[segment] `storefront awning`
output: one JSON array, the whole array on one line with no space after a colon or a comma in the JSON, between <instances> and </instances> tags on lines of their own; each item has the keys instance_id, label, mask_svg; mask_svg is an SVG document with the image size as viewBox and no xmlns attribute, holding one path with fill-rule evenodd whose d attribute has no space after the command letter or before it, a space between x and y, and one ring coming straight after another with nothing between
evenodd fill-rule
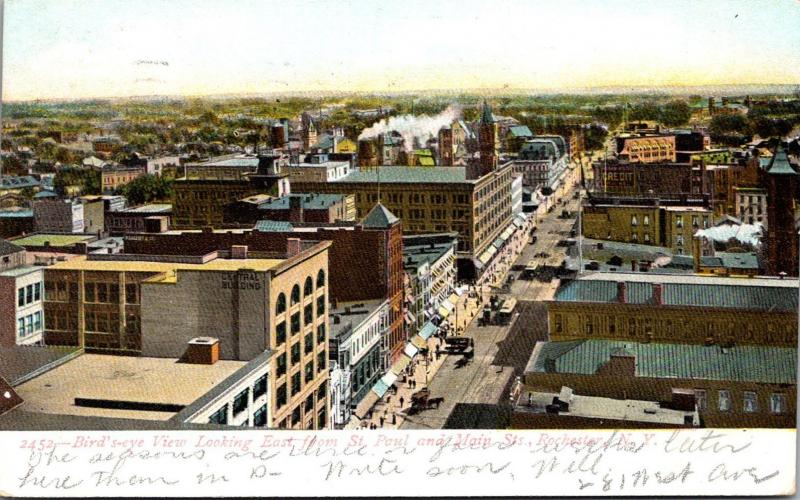
<instances>
[{"instance_id":1,"label":"storefront awning","mask_svg":"<svg viewBox=\"0 0 800 500\"><path fill-rule=\"evenodd\" d=\"M418 334L422 339L426 340L432 336L436 332L437 326L430 322L426 322Z\"/></svg>"},{"instance_id":2,"label":"storefront awning","mask_svg":"<svg viewBox=\"0 0 800 500\"><path fill-rule=\"evenodd\" d=\"M485 251L480 255L479 259L480 263L484 265L490 260L492 255L489 251Z\"/></svg>"},{"instance_id":3,"label":"storefront awning","mask_svg":"<svg viewBox=\"0 0 800 500\"><path fill-rule=\"evenodd\" d=\"M493 246L498 250L502 247L505 242L505 240L501 238L497 238L493 243Z\"/></svg>"},{"instance_id":4,"label":"storefront awning","mask_svg":"<svg viewBox=\"0 0 800 500\"><path fill-rule=\"evenodd\" d=\"M416 346L411 342L410 342L405 345L404 352L404 354L410 358L412 358L417 354L419 350L417 346Z\"/></svg>"},{"instance_id":5,"label":"storefront awning","mask_svg":"<svg viewBox=\"0 0 800 500\"><path fill-rule=\"evenodd\" d=\"M411 361L411 357L404 355L396 362L392 365L390 373L394 374L396 379L398 375L402 373Z\"/></svg>"},{"instance_id":6,"label":"storefront awning","mask_svg":"<svg viewBox=\"0 0 800 500\"><path fill-rule=\"evenodd\" d=\"M370 389L379 397L377 398L382 398L389 389L389 385L384 382L382 378Z\"/></svg>"},{"instance_id":7,"label":"storefront awning","mask_svg":"<svg viewBox=\"0 0 800 500\"><path fill-rule=\"evenodd\" d=\"M522 228L524 224L524 221L519 217L515 217L513 220L513 224L517 226L518 228Z\"/></svg>"},{"instance_id":8,"label":"storefront awning","mask_svg":"<svg viewBox=\"0 0 800 500\"><path fill-rule=\"evenodd\" d=\"M398 375L392 371L388 371L381 379L387 386L387 387L391 387L397 379Z\"/></svg>"},{"instance_id":9,"label":"storefront awning","mask_svg":"<svg viewBox=\"0 0 800 500\"><path fill-rule=\"evenodd\" d=\"M404 317L406 324L410 324L414 323L414 319L413 318L409 312L404 313Z\"/></svg>"},{"instance_id":10,"label":"storefront awning","mask_svg":"<svg viewBox=\"0 0 800 500\"><path fill-rule=\"evenodd\" d=\"M442 306L438 309L438 312L439 316L443 319L445 319L449 316L450 312L451 311Z\"/></svg>"},{"instance_id":11,"label":"storefront awning","mask_svg":"<svg viewBox=\"0 0 800 500\"><path fill-rule=\"evenodd\" d=\"M416 335L411 338L411 343L416 347L419 349L423 349L427 348L427 341L418 335Z\"/></svg>"},{"instance_id":12,"label":"storefront awning","mask_svg":"<svg viewBox=\"0 0 800 500\"><path fill-rule=\"evenodd\" d=\"M452 303L455 307L456 306L459 300L459 296L457 293L453 293L448 297L448 301Z\"/></svg>"},{"instance_id":13,"label":"storefront awning","mask_svg":"<svg viewBox=\"0 0 800 500\"><path fill-rule=\"evenodd\" d=\"M449 300L446 300L442 302L441 306L448 310L450 312L452 312L455 307L455 304Z\"/></svg>"}]
</instances>

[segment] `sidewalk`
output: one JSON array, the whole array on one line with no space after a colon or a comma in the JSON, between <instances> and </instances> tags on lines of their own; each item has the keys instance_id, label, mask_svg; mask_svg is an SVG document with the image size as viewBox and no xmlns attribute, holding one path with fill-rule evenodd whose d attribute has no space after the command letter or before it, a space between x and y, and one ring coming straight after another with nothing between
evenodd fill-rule
<instances>
[{"instance_id":1,"label":"sidewalk","mask_svg":"<svg viewBox=\"0 0 800 500\"><path fill-rule=\"evenodd\" d=\"M405 374L399 377L390 391L374 405L369 416L359 423L362 429L369 429L373 424L379 429L395 429L400 427L405 419L405 413L411 406L411 396L427 386L447 358L447 354L442 353L436 358L436 346L444 350L445 344L443 338L433 336L428 339L428 352L427 357L418 353L407 369ZM451 331L456 335L461 334L482 309L481 302L476 298L471 298L469 290L461 296L456 308L448 317L446 321L451 325ZM484 287L483 294L484 298L488 297L488 287ZM431 397L447 397L441 394L431 394Z\"/></svg>"}]
</instances>

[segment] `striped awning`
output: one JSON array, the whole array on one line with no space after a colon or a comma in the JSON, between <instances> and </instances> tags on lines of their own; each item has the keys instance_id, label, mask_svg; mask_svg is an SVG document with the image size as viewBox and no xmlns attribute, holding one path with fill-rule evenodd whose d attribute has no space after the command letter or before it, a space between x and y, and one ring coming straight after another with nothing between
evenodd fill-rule
<instances>
[{"instance_id":1,"label":"striped awning","mask_svg":"<svg viewBox=\"0 0 800 500\"><path fill-rule=\"evenodd\" d=\"M426 340L432 336L436 332L437 326L430 322L427 322L420 330L418 334L422 339Z\"/></svg>"}]
</instances>

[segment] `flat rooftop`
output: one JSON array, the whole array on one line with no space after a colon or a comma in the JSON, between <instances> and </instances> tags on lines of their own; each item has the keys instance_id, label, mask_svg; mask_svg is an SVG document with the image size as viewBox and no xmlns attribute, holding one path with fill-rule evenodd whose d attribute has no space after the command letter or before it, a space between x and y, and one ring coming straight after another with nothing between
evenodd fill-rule
<instances>
[{"instance_id":1,"label":"flat rooftop","mask_svg":"<svg viewBox=\"0 0 800 500\"><path fill-rule=\"evenodd\" d=\"M661 424L685 425L685 416L691 416L693 421L699 418L695 412L661 408L658 402L638 400L620 400L600 397L573 395L570 400L568 411L560 412L552 415L560 417L578 417L594 419L602 419ZM529 392L525 391L520 397L514 411L542 414L546 413L546 406L552 403L554 397L559 397L558 393ZM527 399L530 394L531 400ZM699 424L699 420L694 422Z\"/></svg>"},{"instance_id":2,"label":"flat rooftop","mask_svg":"<svg viewBox=\"0 0 800 500\"><path fill-rule=\"evenodd\" d=\"M24 276L31 273L37 272L42 270L43 268L39 266L23 266L5 270L0 272L0 276L7 277L17 277Z\"/></svg>"},{"instance_id":3,"label":"flat rooftop","mask_svg":"<svg viewBox=\"0 0 800 500\"><path fill-rule=\"evenodd\" d=\"M244 269L259 271L266 271L273 268L283 262L283 259L231 259L217 258L204 263L165 262L146 260L89 260L84 255L74 259L57 263L47 268L53 270L79 270L94 271L166 273L183 270L204 271L236 271Z\"/></svg>"},{"instance_id":4,"label":"flat rooftop","mask_svg":"<svg viewBox=\"0 0 800 500\"><path fill-rule=\"evenodd\" d=\"M263 210L288 210L290 207L291 199L300 199L301 205L303 209L322 209L329 208L338 203L343 203L346 195L338 194L330 194L310 193L306 194L300 193L296 193L264 201L258 205L258 209Z\"/></svg>"},{"instance_id":5,"label":"flat rooftop","mask_svg":"<svg viewBox=\"0 0 800 500\"><path fill-rule=\"evenodd\" d=\"M25 402L19 407L26 412L155 420L168 420L177 412L84 407L75 405L75 398L81 398L133 403L145 403L187 406L198 399L248 363L243 361L219 361L212 365L203 365L179 363L173 358L134 357L92 354L83 354L15 388Z\"/></svg>"},{"instance_id":6,"label":"flat rooftop","mask_svg":"<svg viewBox=\"0 0 800 500\"><path fill-rule=\"evenodd\" d=\"M45 246L45 242L49 242L49 246L61 247L66 246L71 246L83 242L96 239L95 235L69 234L43 234L36 234L13 240L12 243L22 246Z\"/></svg>"},{"instance_id":7,"label":"flat rooftop","mask_svg":"<svg viewBox=\"0 0 800 500\"><path fill-rule=\"evenodd\" d=\"M620 281L650 283L668 283L683 284L687 283L707 285L721 285L751 287L758 286L789 288L798 288L798 278L784 278L763 276L748 278L736 278L714 277L699 275L672 276L658 275L649 275L645 273L628 273L624 272L604 273L597 272L593 273L588 272L575 279L582 281Z\"/></svg>"},{"instance_id":8,"label":"flat rooftop","mask_svg":"<svg viewBox=\"0 0 800 500\"><path fill-rule=\"evenodd\" d=\"M168 212L172 210L172 204L147 204L137 207L129 208L122 210L122 212L129 213L159 213Z\"/></svg>"},{"instance_id":9,"label":"flat rooftop","mask_svg":"<svg viewBox=\"0 0 800 500\"><path fill-rule=\"evenodd\" d=\"M336 309L332 308L329 312L331 318L330 323L331 332L330 337L335 338L347 331L350 326L354 328L360 324L385 302L385 300L370 300L368 301L346 302L338 303ZM335 323L333 317L337 315L340 319L339 323Z\"/></svg>"},{"instance_id":10,"label":"flat rooftop","mask_svg":"<svg viewBox=\"0 0 800 500\"><path fill-rule=\"evenodd\" d=\"M346 175L339 179L329 182L338 183L378 183L378 168L380 171L380 183L435 183L450 184L455 183L474 184L477 180L467 180L465 167L429 168L398 166L381 166L377 168L363 169L357 168L352 170Z\"/></svg>"},{"instance_id":11,"label":"flat rooftop","mask_svg":"<svg viewBox=\"0 0 800 500\"><path fill-rule=\"evenodd\" d=\"M31 377L41 370L54 366L69 359L73 356L80 353L80 349L76 347L48 346L0 346L0 376L14 386Z\"/></svg>"}]
</instances>

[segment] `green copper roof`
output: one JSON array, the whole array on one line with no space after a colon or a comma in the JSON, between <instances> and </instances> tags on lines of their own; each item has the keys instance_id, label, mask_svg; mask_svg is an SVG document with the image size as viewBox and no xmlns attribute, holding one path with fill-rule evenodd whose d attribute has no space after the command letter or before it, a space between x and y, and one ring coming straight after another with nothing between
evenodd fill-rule
<instances>
[{"instance_id":1,"label":"green copper roof","mask_svg":"<svg viewBox=\"0 0 800 500\"><path fill-rule=\"evenodd\" d=\"M710 346L683 344L643 343L590 339L586 340L549 342L543 345L538 357L533 361L532 372L548 372L594 375L598 368L609 361L611 353L623 349L636 357L635 375L639 377L745 381L765 383L781 383L796 384L796 348L761 346L740 346L725 348L715 345Z\"/></svg>"},{"instance_id":2,"label":"green copper roof","mask_svg":"<svg viewBox=\"0 0 800 500\"><path fill-rule=\"evenodd\" d=\"M791 165L788 158L785 148L780 144L767 167L767 172L772 175L797 175L797 173Z\"/></svg>"}]
</instances>

